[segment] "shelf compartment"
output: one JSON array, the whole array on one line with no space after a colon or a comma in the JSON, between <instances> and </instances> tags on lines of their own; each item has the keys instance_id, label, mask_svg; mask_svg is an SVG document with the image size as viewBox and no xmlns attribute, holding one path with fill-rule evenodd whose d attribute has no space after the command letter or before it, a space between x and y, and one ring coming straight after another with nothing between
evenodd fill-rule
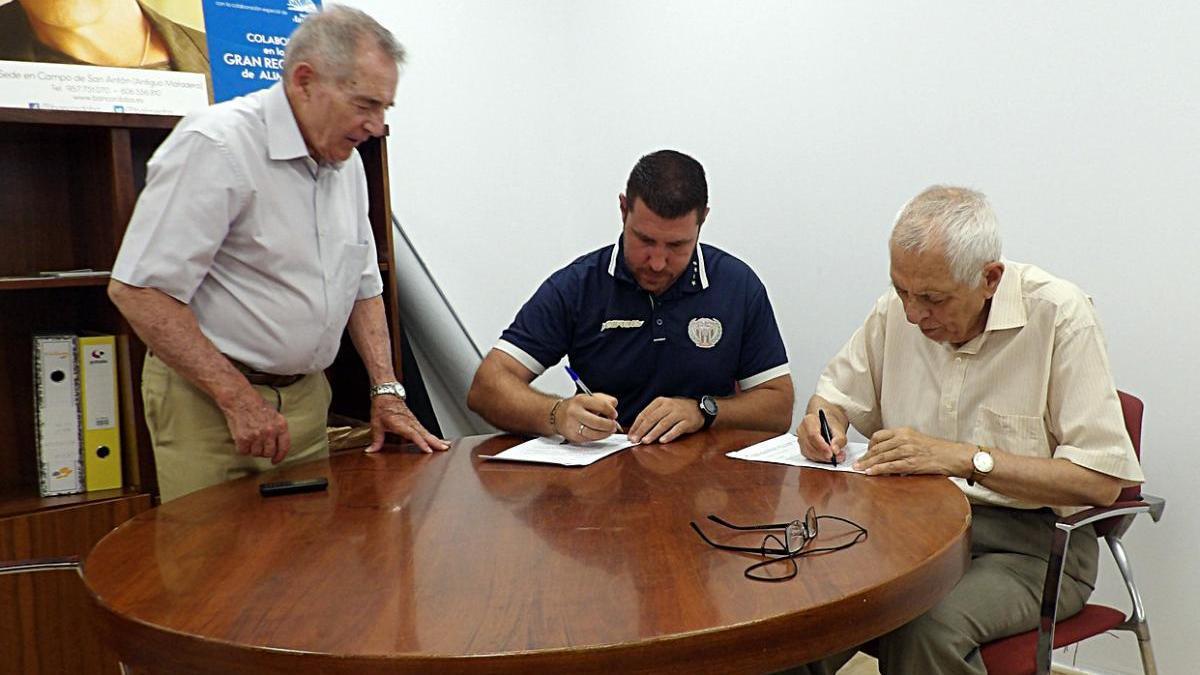
<instances>
[{"instance_id":1,"label":"shelf compartment","mask_svg":"<svg viewBox=\"0 0 1200 675\"><path fill-rule=\"evenodd\" d=\"M0 491L0 519L5 518L85 505L138 496L144 493L140 490L130 487L50 497L40 497L37 485L12 487Z\"/></svg>"},{"instance_id":2,"label":"shelf compartment","mask_svg":"<svg viewBox=\"0 0 1200 675\"><path fill-rule=\"evenodd\" d=\"M0 123L16 123L24 125L83 126L113 128L143 128L172 129L181 118L179 116L56 110L0 107Z\"/></svg>"},{"instance_id":3,"label":"shelf compartment","mask_svg":"<svg viewBox=\"0 0 1200 675\"><path fill-rule=\"evenodd\" d=\"M59 277L46 277L16 276L12 277L0 276L0 291L51 289L78 287L84 287L107 286L110 278L108 273L91 276Z\"/></svg>"}]
</instances>

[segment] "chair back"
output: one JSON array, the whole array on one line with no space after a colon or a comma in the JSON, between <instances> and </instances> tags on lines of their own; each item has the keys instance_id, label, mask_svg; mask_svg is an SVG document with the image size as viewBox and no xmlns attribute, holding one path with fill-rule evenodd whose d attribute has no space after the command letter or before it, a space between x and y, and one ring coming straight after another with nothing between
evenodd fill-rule
<instances>
[{"instance_id":1,"label":"chair back","mask_svg":"<svg viewBox=\"0 0 1200 675\"><path fill-rule=\"evenodd\" d=\"M1123 612L1102 605L1088 604L1074 616L1056 621L1058 582L1068 541L1058 541L1050 556L1060 567L1056 570L1052 567L1046 578L1041 615L1041 632L1037 628L981 645L981 653L988 672L1007 675L1031 675L1051 672L1051 645L1062 647L1115 629L1136 631L1145 673L1156 673L1150 642L1150 637L1140 597L1129 573L1119 536L1134 518L1134 514L1123 514L1094 522L1096 533L1101 537L1117 532L1119 537L1109 542L1134 604L1134 614L1127 619ZM1140 461L1140 445L1144 405L1138 397L1118 390L1125 426L1135 453ZM1140 485L1121 490L1118 501L1143 501Z\"/></svg>"},{"instance_id":2,"label":"chair back","mask_svg":"<svg viewBox=\"0 0 1200 675\"><path fill-rule=\"evenodd\" d=\"M1140 463L1140 444L1144 406L1143 402L1135 396L1126 392L1118 390L1118 395L1123 413L1125 426L1135 453ZM1137 501L1141 499L1141 485L1135 485L1122 490L1117 500L1121 501Z\"/></svg>"},{"instance_id":3,"label":"chair back","mask_svg":"<svg viewBox=\"0 0 1200 675\"><path fill-rule=\"evenodd\" d=\"M1140 463L1140 441L1144 404L1139 398L1125 392L1118 390L1118 395L1122 409L1126 429L1131 441L1135 453ZM1108 519L1097 522L1094 527L1097 535L1103 537L1121 525L1121 519ZM1118 496L1118 501L1141 501L1141 484L1124 488Z\"/></svg>"}]
</instances>

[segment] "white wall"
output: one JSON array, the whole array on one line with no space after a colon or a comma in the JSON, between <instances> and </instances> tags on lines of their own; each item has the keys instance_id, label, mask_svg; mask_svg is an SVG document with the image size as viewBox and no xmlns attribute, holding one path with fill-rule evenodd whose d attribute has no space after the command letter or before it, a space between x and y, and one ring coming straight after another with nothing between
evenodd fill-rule
<instances>
[{"instance_id":1,"label":"white wall","mask_svg":"<svg viewBox=\"0 0 1200 675\"><path fill-rule=\"evenodd\" d=\"M708 169L713 210L702 237L743 257L759 271L777 306L802 404L823 364L855 327L888 282L884 241L895 211L907 198L934 181L968 184L989 193L1001 217L1006 255L1068 277L1093 295L1107 331L1116 380L1148 403L1144 439L1149 490L1169 499L1162 524L1139 523L1128 539L1149 610L1162 672L1192 672L1200 659L1195 633L1200 611L1198 498L1190 488L1197 473L1192 447L1199 322L1194 294L1200 278L1191 262L1200 248L1192 205L1200 184L1200 5L1193 2L898 2L540 1L359 1L351 3L368 9L392 28L412 52L390 120L394 209L474 337L486 350L543 277L578 254L613 240L618 232L617 196L633 163L643 153L668 146L696 155ZM1135 643L1126 637L1090 641L1079 650L1078 665L1097 671L1137 672ZM1127 606L1114 571L1107 569L1096 598Z\"/></svg>"}]
</instances>

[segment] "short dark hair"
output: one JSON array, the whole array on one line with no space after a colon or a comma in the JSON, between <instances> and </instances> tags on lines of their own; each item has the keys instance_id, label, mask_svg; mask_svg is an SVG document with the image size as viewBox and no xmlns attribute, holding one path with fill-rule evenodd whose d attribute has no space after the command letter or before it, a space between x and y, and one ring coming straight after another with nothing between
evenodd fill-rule
<instances>
[{"instance_id":1,"label":"short dark hair","mask_svg":"<svg viewBox=\"0 0 1200 675\"><path fill-rule=\"evenodd\" d=\"M627 209L632 210L636 199L640 199L653 212L663 218L672 219L681 217L693 211L697 211L698 222L703 222L708 200L708 191L704 169L698 161L687 155L674 150L661 150L642 156L631 172L625 190Z\"/></svg>"}]
</instances>

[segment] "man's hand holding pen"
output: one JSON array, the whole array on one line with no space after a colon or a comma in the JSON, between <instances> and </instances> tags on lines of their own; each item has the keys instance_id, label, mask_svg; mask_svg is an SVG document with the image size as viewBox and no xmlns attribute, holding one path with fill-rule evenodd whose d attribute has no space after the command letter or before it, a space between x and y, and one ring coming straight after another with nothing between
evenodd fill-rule
<instances>
[{"instance_id":1,"label":"man's hand holding pen","mask_svg":"<svg viewBox=\"0 0 1200 675\"><path fill-rule=\"evenodd\" d=\"M841 415L831 412L826 415L829 441L824 438L820 416L821 409L805 414L796 431L802 454L807 458L813 461L836 464L845 460L846 456L844 449L847 442L846 434L847 422Z\"/></svg>"},{"instance_id":2,"label":"man's hand holding pen","mask_svg":"<svg viewBox=\"0 0 1200 675\"><path fill-rule=\"evenodd\" d=\"M584 393L563 400L555 413L555 431L569 442L580 443L601 440L620 430L617 420L617 400L613 397L602 393L588 394Z\"/></svg>"},{"instance_id":3,"label":"man's hand holding pen","mask_svg":"<svg viewBox=\"0 0 1200 675\"><path fill-rule=\"evenodd\" d=\"M586 442L604 439L614 433L624 431L617 421L617 399L606 394L595 394L569 365L564 367L566 371L576 386L578 393L575 397L564 401L566 419L575 420L569 424L557 427L555 431L571 442Z\"/></svg>"}]
</instances>

